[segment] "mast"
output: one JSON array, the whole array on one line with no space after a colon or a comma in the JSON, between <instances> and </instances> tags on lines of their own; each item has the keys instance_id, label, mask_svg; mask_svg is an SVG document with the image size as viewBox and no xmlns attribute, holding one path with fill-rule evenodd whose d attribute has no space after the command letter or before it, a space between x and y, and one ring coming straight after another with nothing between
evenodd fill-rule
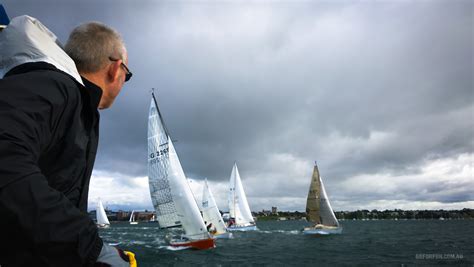
<instances>
[{"instance_id":1,"label":"mast","mask_svg":"<svg viewBox=\"0 0 474 267\"><path fill-rule=\"evenodd\" d=\"M234 181L233 188L233 200L234 216L234 220L235 224L237 222L237 218L236 203L236 176L235 172L234 171L234 175L233 177L234 177L233 183ZM236 162L234 162L234 170L235 171L236 167Z\"/></svg>"},{"instance_id":2,"label":"mast","mask_svg":"<svg viewBox=\"0 0 474 267\"><path fill-rule=\"evenodd\" d=\"M237 201L238 196L236 195L237 193L236 163L235 161L231 172L229 183L229 192L230 194L228 198L229 204L229 213L231 218L234 218L235 222L237 222L238 213L237 210L238 204L236 203Z\"/></svg>"},{"instance_id":3,"label":"mast","mask_svg":"<svg viewBox=\"0 0 474 267\"><path fill-rule=\"evenodd\" d=\"M156 100L154 92L154 88L152 88L152 97L154 101L157 112L162 125L164 129L166 135L169 137L170 135L162 116Z\"/></svg>"}]
</instances>

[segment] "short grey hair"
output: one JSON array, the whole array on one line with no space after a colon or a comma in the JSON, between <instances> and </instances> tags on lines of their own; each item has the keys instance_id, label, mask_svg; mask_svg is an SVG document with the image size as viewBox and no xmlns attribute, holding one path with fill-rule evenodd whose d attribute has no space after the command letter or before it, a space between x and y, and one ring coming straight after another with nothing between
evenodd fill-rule
<instances>
[{"instance_id":1,"label":"short grey hair","mask_svg":"<svg viewBox=\"0 0 474 267\"><path fill-rule=\"evenodd\" d=\"M109 62L109 58L126 60L125 55L126 49L123 41L119 33L115 30L100 22L88 22L76 27L71 33L65 46L66 53L73 59L76 64L78 71L89 73L98 71L102 68Z\"/></svg>"}]
</instances>

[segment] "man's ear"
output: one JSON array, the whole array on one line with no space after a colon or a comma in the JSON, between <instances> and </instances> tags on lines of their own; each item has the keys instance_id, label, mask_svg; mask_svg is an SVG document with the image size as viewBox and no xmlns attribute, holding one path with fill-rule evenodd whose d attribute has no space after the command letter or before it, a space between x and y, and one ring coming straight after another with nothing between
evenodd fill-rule
<instances>
[{"instance_id":1,"label":"man's ear","mask_svg":"<svg viewBox=\"0 0 474 267\"><path fill-rule=\"evenodd\" d=\"M112 64L109 65L108 74L109 75L107 75L110 82L114 82L119 78L121 65L122 60L118 60L116 61L112 61Z\"/></svg>"}]
</instances>

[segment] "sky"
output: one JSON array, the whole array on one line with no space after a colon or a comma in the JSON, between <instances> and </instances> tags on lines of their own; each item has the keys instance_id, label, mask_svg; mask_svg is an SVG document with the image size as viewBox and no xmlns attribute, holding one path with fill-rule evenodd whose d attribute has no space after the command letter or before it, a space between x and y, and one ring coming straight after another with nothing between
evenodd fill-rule
<instances>
[{"instance_id":1,"label":"sky","mask_svg":"<svg viewBox=\"0 0 474 267\"><path fill-rule=\"evenodd\" d=\"M451 209L474 208L474 98L473 77L474 3L470 1L263 1L207 1L43 0L0 0L10 17L26 14L37 18L65 43L71 30L82 22L99 21L119 30L126 44L133 77L125 86L111 109L101 111L99 150L90 186L89 209L94 209L99 197L111 209L153 209L148 190L147 165L147 120L152 87L156 90L158 102L182 165L196 198L200 203L203 181L206 177L220 210L228 210L226 194L233 163L237 163L251 210L258 211L276 206L279 210L304 211L313 167L316 160L334 210L380 209Z\"/></svg>"}]
</instances>

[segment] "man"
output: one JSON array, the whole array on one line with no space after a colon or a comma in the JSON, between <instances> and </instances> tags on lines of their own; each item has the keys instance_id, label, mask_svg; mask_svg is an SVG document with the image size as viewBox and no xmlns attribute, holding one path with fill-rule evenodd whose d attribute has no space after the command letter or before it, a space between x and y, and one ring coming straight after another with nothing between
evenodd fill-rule
<instances>
[{"instance_id":1,"label":"man","mask_svg":"<svg viewBox=\"0 0 474 267\"><path fill-rule=\"evenodd\" d=\"M0 83L0 266L92 266L100 264L107 266L129 266L128 257L121 251L102 242L96 226L87 214L88 187L98 145L99 114L97 110L110 107L124 84L132 76L127 66L128 60L125 45L116 31L100 23L86 23L73 30L65 48L69 56L59 46L55 35L37 20L26 15L13 19L0 34L0 75L5 74Z\"/></svg>"},{"instance_id":2,"label":"man","mask_svg":"<svg viewBox=\"0 0 474 267\"><path fill-rule=\"evenodd\" d=\"M212 227L212 223L209 223L209 225L208 223L206 227L208 232L210 232L210 231ZM206 225L206 222L205 223Z\"/></svg>"}]
</instances>

